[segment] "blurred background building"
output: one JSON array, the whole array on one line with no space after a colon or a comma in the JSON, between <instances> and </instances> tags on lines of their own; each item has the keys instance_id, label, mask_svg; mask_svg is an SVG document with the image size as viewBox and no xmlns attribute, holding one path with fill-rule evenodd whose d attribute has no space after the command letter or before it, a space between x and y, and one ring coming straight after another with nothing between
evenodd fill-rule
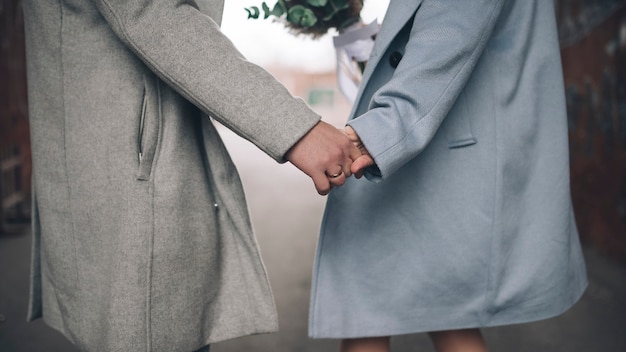
<instances>
[{"instance_id":1,"label":"blurred background building","mask_svg":"<svg viewBox=\"0 0 626 352\"><path fill-rule=\"evenodd\" d=\"M27 211L27 201L30 196L30 150L28 116L26 89L26 75L24 53L24 36L22 10L19 1L7 0L0 0L0 7L0 234L6 221L24 221L28 216Z\"/></svg>"},{"instance_id":2,"label":"blurred background building","mask_svg":"<svg viewBox=\"0 0 626 352\"><path fill-rule=\"evenodd\" d=\"M566 91L570 136L571 166L573 199L579 231L584 242L599 249L612 258L626 265L626 1L618 0L591 1L586 0L558 0L557 12Z\"/></svg>"}]
</instances>

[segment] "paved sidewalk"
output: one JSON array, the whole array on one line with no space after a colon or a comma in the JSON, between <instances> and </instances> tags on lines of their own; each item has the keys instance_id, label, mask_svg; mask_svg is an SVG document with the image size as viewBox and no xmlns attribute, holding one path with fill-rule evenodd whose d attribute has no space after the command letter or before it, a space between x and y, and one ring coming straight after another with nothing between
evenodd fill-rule
<instances>
[{"instance_id":1,"label":"paved sidewalk","mask_svg":"<svg viewBox=\"0 0 626 352\"><path fill-rule=\"evenodd\" d=\"M211 352L308 352L337 352L337 341L308 339L306 334L311 270L317 235L325 198L317 195L310 180L291 165L279 165L250 144L225 131L224 138L239 168L246 190L253 221L278 305L281 330L278 334L253 336L215 344ZM626 268L609 261L590 248L585 248L590 282L590 286L577 305L560 317L539 322L488 329L484 332L492 351L515 352L559 351L576 352L626 352ZM0 235L0 352L71 352L76 350L65 338L40 322L25 323L28 288L30 229L25 225L10 234ZM393 338L393 352L426 352L434 350L424 333Z\"/></svg>"}]
</instances>

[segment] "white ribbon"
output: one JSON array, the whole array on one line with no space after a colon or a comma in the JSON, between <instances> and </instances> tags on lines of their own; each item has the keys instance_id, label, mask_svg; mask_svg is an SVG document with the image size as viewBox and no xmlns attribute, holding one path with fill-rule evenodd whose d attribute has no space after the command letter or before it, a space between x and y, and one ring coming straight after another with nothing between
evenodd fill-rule
<instances>
[{"instance_id":1,"label":"white ribbon","mask_svg":"<svg viewBox=\"0 0 626 352\"><path fill-rule=\"evenodd\" d=\"M368 60L374 45L374 41L372 37L379 31L379 25L375 19L373 22L366 26L359 22L353 25L333 38L333 41L337 56L337 74L338 86L346 98L351 102L355 101L358 88L362 78L362 72L357 62L364 62Z\"/></svg>"}]
</instances>

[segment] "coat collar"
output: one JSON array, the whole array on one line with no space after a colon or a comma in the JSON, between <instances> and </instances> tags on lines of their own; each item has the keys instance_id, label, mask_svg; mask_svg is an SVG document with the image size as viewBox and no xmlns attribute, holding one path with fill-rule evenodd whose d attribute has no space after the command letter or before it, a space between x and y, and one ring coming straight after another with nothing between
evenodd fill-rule
<instances>
[{"instance_id":1,"label":"coat collar","mask_svg":"<svg viewBox=\"0 0 626 352\"><path fill-rule=\"evenodd\" d=\"M405 1L391 0L383 21L381 28L377 35L373 49L365 69L363 76L351 115L355 112L367 84L373 72L392 41L398 33L411 18L415 13L421 4L423 0Z\"/></svg>"}]
</instances>

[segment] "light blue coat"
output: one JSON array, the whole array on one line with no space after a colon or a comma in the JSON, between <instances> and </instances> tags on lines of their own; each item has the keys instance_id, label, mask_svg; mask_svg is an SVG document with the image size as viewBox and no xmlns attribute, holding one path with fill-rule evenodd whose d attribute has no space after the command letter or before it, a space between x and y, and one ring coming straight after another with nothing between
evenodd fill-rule
<instances>
[{"instance_id":1,"label":"light blue coat","mask_svg":"<svg viewBox=\"0 0 626 352\"><path fill-rule=\"evenodd\" d=\"M331 191L322 225L313 281L309 334L313 337L348 337L373 336L518 323L547 318L564 312L580 297L587 283L585 269L570 199L566 113L559 48L552 0L412 1L392 0L373 49L349 123L356 131L376 161L377 168L368 169L367 180L350 179L344 187Z\"/></svg>"}]
</instances>

